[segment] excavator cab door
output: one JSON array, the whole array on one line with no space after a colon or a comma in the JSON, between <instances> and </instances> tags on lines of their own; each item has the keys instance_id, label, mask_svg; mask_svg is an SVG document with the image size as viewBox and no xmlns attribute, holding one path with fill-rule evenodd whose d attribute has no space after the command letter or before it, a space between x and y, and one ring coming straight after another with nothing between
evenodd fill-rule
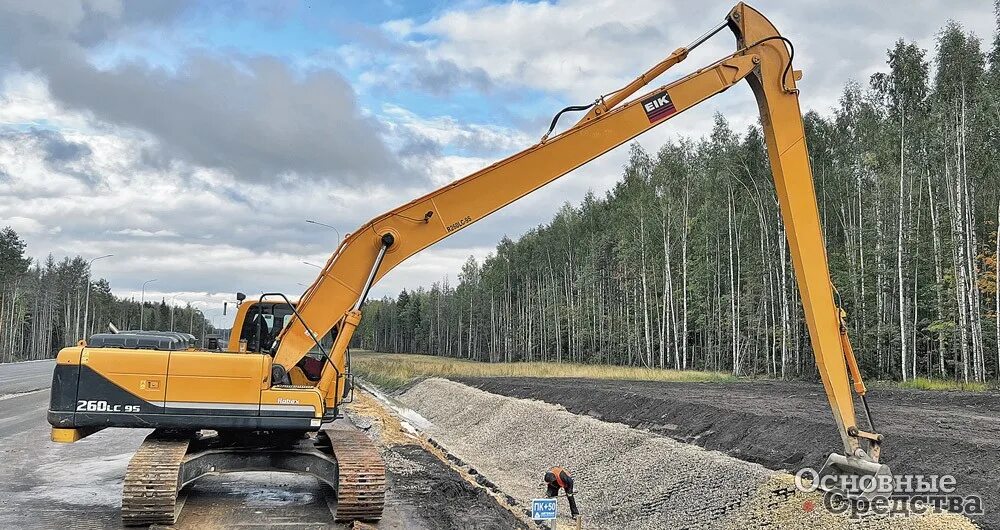
<instances>
[{"instance_id":1,"label":"excavator cab door","mask_svg":"<svg viewBox=\"0 0 1000 530\"><path fill-rule=\"evenodd\" d=\"M274 345L275 339L283 327L289 320L293 312L288 304L277 302L259 302L253 304L244 314L240 332L239 341L246 344L244 351L252 353L270 353Z\"/></svg>"}]
</instances>

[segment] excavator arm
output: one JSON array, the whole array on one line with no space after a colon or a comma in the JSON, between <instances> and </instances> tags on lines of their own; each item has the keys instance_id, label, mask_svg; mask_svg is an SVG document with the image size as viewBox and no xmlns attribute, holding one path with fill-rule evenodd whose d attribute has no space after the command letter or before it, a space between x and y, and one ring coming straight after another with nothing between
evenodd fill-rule
<instances>
[{"instance_id":1,"label":"excavator arm","mask_svg":"<svg viewBox=\"0 0 1000 530\"><path fill-rule=\"evenodd\" d=\"M758 102L769 157L816 362L843 443L844 455L833 455L828 463L834 470L884 474L889 471L878 463L881 436L858 428L850 377L863 397L864 387L834 298L795 82L801 74L791 69L792 46L761 13L742 3L733 8L724 22L687 47L679 49L624 88L586 107L572 107L567 110L589 110L583 119L565 131L550 137L547 133L538 144L371 220L343 240L298 304L298 316L282 331L274 358L274 379L278 381L317 343L316 337L335 329L336 338L318 388L329 406L336 406L345 384L347 346L360 319L362 305L372 285L405 259L686 110L746 79ZM727 26L737 35L737 52L678 80L626 101L667 69L683 60L693 48Z\"/></svg>"}]
</instances>

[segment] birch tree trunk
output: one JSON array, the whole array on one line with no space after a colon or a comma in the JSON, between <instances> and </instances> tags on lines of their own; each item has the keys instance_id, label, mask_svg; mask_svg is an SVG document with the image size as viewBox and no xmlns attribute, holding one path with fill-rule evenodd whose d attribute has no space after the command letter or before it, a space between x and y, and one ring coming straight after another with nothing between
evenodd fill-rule
<instances>
[{"instance_id":1,"label":"birch tree trunk","mask_svg":"<svg viewBox=\"0 0 1000 530\"><path fill-rule=\"evenodd\" d=\"M905 136L905 113L900 111L900 128L899 161L900 167L899 176L897 236L897 272L898 306L900 342L900 371L902 380L907 381L907 346L905 312L905 289L903 275L903 223L904 211L903 207L904 195L904 168L905 158L904 154Z\"/></svg>"},{"instance_id":2,"label":"birch tree trunk","mask_svg":"<svg viewBox=\"0 0 1000 530\"><path fill-rule=\"evenodd\" d=\"M997 214L997 231L995 241L994 268L995 313L997 360L997 378L1000 379L1000 201L998 201Z\"/></svg>"}]
</instances>

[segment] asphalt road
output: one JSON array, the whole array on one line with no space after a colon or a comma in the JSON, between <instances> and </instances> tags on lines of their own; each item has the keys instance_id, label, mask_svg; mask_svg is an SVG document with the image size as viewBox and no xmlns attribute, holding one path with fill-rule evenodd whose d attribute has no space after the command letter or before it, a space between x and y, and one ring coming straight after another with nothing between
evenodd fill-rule
<instances>
[{"instance_id":1,"label":"asphalt road","mask_svg":"<svg viewBox=\"0 0 1000 530\"><path fill-rule=\"evenodd\" d=\"M55 363L54 359L44 361L35 361L19 363L10 363L0 364L0 396L16 393L20 393L49 388Z\"/></svg>"},{"instance_id":2,"label":"asphalt road","mask_svg":"<svg viewBox=\"0 0 1000 530\"><path fill-rule=\"evenodd\" d=\"M39 418L44 424L44 415L48 400L48 393L44 391L50 387L54 361L38 361L33 362L0 364L0 441L26 430L39 423Z\"/></svg>"},{"instance_id":3,"label":"asphalt road","mask_svg":"<svg viewBox=\"0 0 1000 530\"><path fill-rule=\"evenodd\" d=\"M49 398L48 392L40 390L26 394L13 396L0 402L0 442L12 436L45 422L45 413Z\"/></svg>"}]
</instances>

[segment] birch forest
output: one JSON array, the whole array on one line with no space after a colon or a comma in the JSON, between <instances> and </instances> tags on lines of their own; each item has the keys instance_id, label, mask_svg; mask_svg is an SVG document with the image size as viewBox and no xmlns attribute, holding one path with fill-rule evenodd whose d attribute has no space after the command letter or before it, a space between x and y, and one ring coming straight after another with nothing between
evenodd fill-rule
<instances>
[{"instance_id":1,"label":"birch forest","mask_svg":"<svg viewBox=\"0 0 1000 530\"><path fill-rule=\"evenodd\" d=\"M514 240L505 238L482 263L469 258L453 283L447 281L368 304L354 345L379 351L424 353L490 361L564 361L711 370L786 378L814 377L815 366L760 128L736 131L719 115L709 137L672 142L651 153L634 144L619 183L604 196L589 195L578 205L565 204L551 220ZM862 369L868 377L905 380L919 376L985 382L1000 377L1000 291L996 288L1000 209L1000 36L986 43L953 22L940 29L932 53L900 39L888 52L885 68L864 83L848 82L835 110L804 115L818 201L833 277Z\"/></svg>"},{"instance_id":2,"label":"birch forest","mask_svg":"<svg viewBox=\"0 0 1000 530\"><path fill-rule=\"evenodd\" d=\"M50 255L44 260L33 260L26 256L26 244L12 228L0 228L0 362L53 358L60 348L72 345L94 333L107 331L109 322L121 329L173 330L192 333L198 337L213 332L211 324L199 310L190 306L173 308L164 301L146 301L141 313L144 322L140 325L140 301L113 296L109 283L103 279L91 279L88 260L79 257L56 259ZM88 305L87 300L88 283L91 290Z\"/></svg>"}]
</instances>

